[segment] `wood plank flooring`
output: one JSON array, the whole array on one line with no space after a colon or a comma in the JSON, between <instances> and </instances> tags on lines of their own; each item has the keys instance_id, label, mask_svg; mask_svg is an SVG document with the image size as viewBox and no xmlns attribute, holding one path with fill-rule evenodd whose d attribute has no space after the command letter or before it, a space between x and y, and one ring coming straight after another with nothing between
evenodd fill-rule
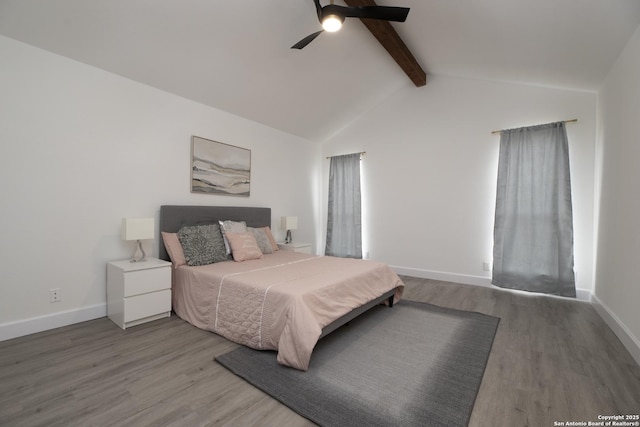
<instances>
[{"instance_id":1,"label":"wood plank flooring","mask_svg":"<svg viewBox=\"0 0 640 427\"><path fill-rule=\"evenodd\" d=\"M229 372L213 361L213 357L232 350L236 345L214 334L200 330L173 316L123 331L106 318L0 342L0 426L309 426L313 424ZM499 316L501 320L469 426L554 426L554 422L579 421L598 421L597 415L640 414L640 369L621 343L588 303L422 279L403 277L406 287L404 298Z\"/></svg>"}]
</instances>

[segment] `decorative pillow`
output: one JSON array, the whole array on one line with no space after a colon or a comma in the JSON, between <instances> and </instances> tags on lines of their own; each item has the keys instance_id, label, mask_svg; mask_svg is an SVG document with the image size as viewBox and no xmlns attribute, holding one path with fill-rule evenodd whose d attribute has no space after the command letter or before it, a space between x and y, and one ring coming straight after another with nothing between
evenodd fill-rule
<instances>
[{"instance_id":1,"label":"decorative pillow","mask_svg":"<svg viewBox=\"0 0 640 427\"><path fill-rule=\"evenodd\" d=\"M165 248L173 264L173 267L176 268L187 263L185 257L184 251L177 234L175 233L161 232Z\"/></svg>"},{"instance_id":2,"label":"decorative pillow","mask_svg":"<svg viewBox=\"0 0 640 427\"><path fill-rule=\"evenodd\" d=\"M186 263L191 266L207 265L212 263L225 261L229 259L225 249L223 237L218 224L213 224L209 225L187 226L181 228L177 234L185 255Z\"/></svg>"},{"instance_id":3,"label":"decorative pillow","mask_svg":"<svg viewBox=\"0 0 640 427\"><path fill-rule=\"evenodd\" d=\"M275 251L279 250L279 247L275 239L272 234L270 227L266 226L268 227L263 227L261 228L265 233L269 240L272 246L272 250Z\"/></svg>"},{"instance_id":4,"label":"decorative pillow","mask_svg":"<svg viewBox=\"0 0 640 427\"><path fill-rule=\"evenodd\" d=\"M255 239L260 250L264 254L269 254L273 253L273 248L271 242L268 237L264 229L262 228L257 228L247 227L247 230L252 234Z\"/></svg>"},{"instance_id":5,"label":"decorative pillow","mask_svg":"<svg viewBox=\"0 0 640 427\"><path fill-rule=\"evenodd\" d=\"M227 232L226 235L231 248L234 260L239 262L242 261L261 258L263 255L258 246L256 240L250 232L243 232L239 233L233 232Z\"/></svg>"},{"instance_id":6,"label":"decorative pillow","mask_svg":"<svg viewBox=\"0 0 640 427\"><path fill-rule=\"evenodd\" d=\"M226 234L228 232L246 232L246 222L242 221L241 222L228 220L219 221L220 228L223 236L227 254L231 254L231 250Z\"/></svg>"}]
</instances>

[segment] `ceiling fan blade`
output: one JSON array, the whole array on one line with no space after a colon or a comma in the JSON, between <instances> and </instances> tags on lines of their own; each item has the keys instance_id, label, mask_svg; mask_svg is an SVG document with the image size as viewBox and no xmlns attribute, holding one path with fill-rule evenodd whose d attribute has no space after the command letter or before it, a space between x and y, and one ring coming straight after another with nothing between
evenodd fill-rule
<instances>
[{"instance_id":1,"label":"ceiling fan blade","mask_svg":"<svg viewBox=\"0 0 640 427\"><path fill-rule=\"evenodd\" d=\"M320 4L319 0L313 0L316 8L318 19L320 22L322 19L322 8Z\"/></svg>"},{"instance_id":2,"label":"ceiling fan blade","mask_svg":"<svg viewBox=\"0 0 640 427\"><path fill-rule=\"evenodd\" d=\"M291 47L293 49L301 49L305 47L319 35L325 30L321 30L317 32L309 35L298 42Z\"/></svg>"},{"instance_id":3,"label":"ceiling fan blade","mask_svg":"<svg viewBox=\"0 0 640 427\"><path fill-rule=\"evenodd\" d=\"M376 6L343 7L339 6L342 8L342 16L349 17L353 17L369 19L374 19L400 22L404 22L408 15L410 8L398 7Z\"/></svg>"}]
</instances>

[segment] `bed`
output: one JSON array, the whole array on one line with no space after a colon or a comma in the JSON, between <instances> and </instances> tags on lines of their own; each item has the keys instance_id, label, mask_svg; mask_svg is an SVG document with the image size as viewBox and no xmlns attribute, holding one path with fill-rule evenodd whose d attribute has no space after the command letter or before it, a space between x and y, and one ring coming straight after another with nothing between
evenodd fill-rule
<instances>
[{"instance_id":1,"label":"bed","mask_svg":"<svg viewBox=\"0 0 640 427\"><path fill-rule=\"evenodd\" d=\"M176 315L199 328L212 331L242 345L261 350L273 350L278 352L277 360L281 364L302 370L308 369L312 351L318 340L377 304L386 303L391 307L401 297L404 286L398 276L385 264L369 261L310 255L289 251L277 250L260 258L237 262L232 260L197 266L181 265L172 267L172 304ZM182 227L212 224L226 220L246 223L246 227L271 227L271 208L201 206L177 206L165 205L160 209L160 232L177 233ZM161 237L159 248L159 258L172 261Z\"/></svg>"}]
</instances>

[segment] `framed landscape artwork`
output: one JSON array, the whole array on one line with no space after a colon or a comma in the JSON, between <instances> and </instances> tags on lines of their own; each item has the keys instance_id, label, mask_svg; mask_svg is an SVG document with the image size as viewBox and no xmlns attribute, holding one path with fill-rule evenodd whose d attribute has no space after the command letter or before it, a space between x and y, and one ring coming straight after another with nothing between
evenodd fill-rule
<instances>
[{"instance_id":1,"label":"framed landscape artwork","mask_svg":"<svg viewBox=\"0 0 640 427\"><path fill-rule=\"evenodd\" d=\"M249 197L250 193L251 150L246 149L210 140L192 135L191 152L192 156L191 175L191 193L199 193L225 195Z\"/></svg>"}]
</instances>

